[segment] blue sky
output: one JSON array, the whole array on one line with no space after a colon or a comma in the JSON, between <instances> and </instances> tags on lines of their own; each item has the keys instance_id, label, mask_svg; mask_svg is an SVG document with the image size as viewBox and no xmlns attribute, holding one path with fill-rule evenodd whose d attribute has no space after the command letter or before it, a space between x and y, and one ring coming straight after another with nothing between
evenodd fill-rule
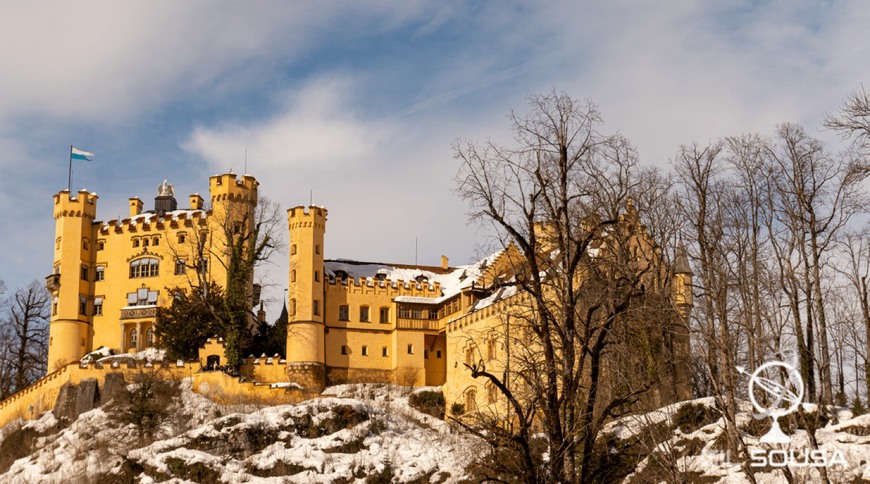
<instances>
[{"instance_id":1,"label":"blue sky","mask_svg":"<svg viewBox=\"0 0 870 484\"><path fill-rule=\"evenodd\" d=\"M524 110L527 96L556 88L579 98L589 98L600 106L607 131L620 131L635 143L644 162L665 168L681 144L748 132L772 133L777 122L796 121L815 133L825 112L834 112L849 92L870 81L870 9L859 1L609 2L425 2L380 0L372 2L114 2L0 2L0 151L0 205L0 226L4 231L0 276L11 290L51 271L53 230L51 195L66 187L69 144L97 153L94 163L74 165L73 189L87 188L100 194L98 219L127 215L127 197L140 196L149 208L157 184L167 177L184 205L187 194L207 191L207 176L227 170L243 173L246 148L249 172L260 178L262 193L286 208L307 202L312 189L315 203L330 208L326 256L398 262L413 262L416 237L420 263L437 264L442 253L459 265L477 257L477 228L466 225L466 206L451 193L457 166L449 146L456 138L511 140L506 114ZM286 284L284 255L280 255L267 276L280 292ZM835 142L830 133L818 131L817 136Z\"/></svg>"}]
</instances>

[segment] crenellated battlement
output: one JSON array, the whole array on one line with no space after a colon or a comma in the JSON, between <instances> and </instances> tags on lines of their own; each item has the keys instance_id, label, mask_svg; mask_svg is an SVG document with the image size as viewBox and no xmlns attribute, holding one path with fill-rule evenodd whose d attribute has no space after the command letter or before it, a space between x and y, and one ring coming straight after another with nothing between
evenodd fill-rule
<instances>
[{"instance_id":1,"label":"crenellated battlement","mask_svg":"<svg viewBox=\"0 0 870 484\"><path fill-rule=\"evenodd\" d=\"M357 277L340 278L331 276L327 278L327 291L345 291L349 293L387 292L391 297L400 296L409 296L433 298L441 297L442 293L440 282L423 282L398 280Z\"/></svg>"},{"instance_id":2,"label":"crenellated battlement","mask_svg":"<svg viewBox=\"0 0 870 484\"><path fill-rule=\"evenodd\" d=\"M96 193L90 193L86 190L82 189L74 196L67 190L63 190L53 196L54 200L54 218L57 219L63 217L84 217L90 219L94 219L96 215L96 204L98 197Z\"/></svg>"},{"instance_id":3,"label":"crenellated battlement","mask_svg":"<svg viewBox=\"0 0 870 484\"><path fill-rule=\"evenodd\" d=\"M164 231L167 227L172 229L196 226L205 227L209 214L203 210L179 210L161 215L153 213L146 213L132 217L121 219L113 219L107 222L102 222L99 229L102 236L111 233L134 233L156 231Z\"/></svg>"},{"instance_id":4,"label":"crenellated battlement","mask_svg":"<svg viewBox=\"0 0 870 484\"><path fill-rule=\"evenodd\" d=\"M211 176L209 182L209 192L211 196L211 201L213 208L216 202L230 201L237 202L245 201L249 203L257 203L259 182L251 175L243 175L240 179L236 174L230 173Z\"/></svg>"},{"instance_id":5,"label":"crenellated battlement","mask_svg":"<svg viewBox=\"0 0 870 484\"><path fill-rule=\"evenodd\" d=\"M303 206L299 206L288 209L288 226L291 231L295 228L311 227L324 229L328 214L328 210L323 207L311 206L307 207Z\"/></svg>"}]
</instances>

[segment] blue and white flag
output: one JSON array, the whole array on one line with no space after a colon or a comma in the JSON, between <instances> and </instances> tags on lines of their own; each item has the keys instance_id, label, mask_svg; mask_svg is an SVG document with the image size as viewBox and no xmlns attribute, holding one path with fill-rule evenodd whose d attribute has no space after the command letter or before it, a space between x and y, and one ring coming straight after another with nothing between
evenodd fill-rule
<instances>
[{"instance_id":1,"label":"blue and white flag","mask_svg":"<svg viewBox=\"0 0 870 484\"><path fill-rule=\"evenodd\" d=\"M93 153L78 149L74 147L71 147L71 156L70 154L71 159L76 160L92 161L94 155Z\"/></svg>"}]
</instances>

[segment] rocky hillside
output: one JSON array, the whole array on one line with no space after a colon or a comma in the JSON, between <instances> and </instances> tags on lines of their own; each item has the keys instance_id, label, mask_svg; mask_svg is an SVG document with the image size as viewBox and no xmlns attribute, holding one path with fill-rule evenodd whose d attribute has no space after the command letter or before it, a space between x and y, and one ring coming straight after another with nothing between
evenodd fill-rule
<instances>
[{"instance_id":1,"label":"rocky hillside","mask_svg":"<svg viewBox=\"0 0 870 484\"><path fill-rule=\"evenodd\" d=\"M191 391L187 381L172 407L172 414L161 423L152 438L140 438L135 425L120 422L111 407L98 408L85 413L66 426L48 412L39 420L7 426L0 435L0 482L255 482L455 482L463 480L474 442L457 433L441 420L416 410L408 404L408 394L399 389L380 385L349 385L329 388L330 396L293 405L266 407L249 405L219 406Z\"/></svg>"}]
</instances>

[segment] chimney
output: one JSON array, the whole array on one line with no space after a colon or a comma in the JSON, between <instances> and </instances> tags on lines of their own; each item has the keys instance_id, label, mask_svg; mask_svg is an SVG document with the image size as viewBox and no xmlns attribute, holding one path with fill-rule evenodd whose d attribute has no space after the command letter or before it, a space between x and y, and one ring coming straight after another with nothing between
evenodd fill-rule
<instances>
[{"instance_id":1,"label":"chimney","mask_svg":"<svg viewBox=\"0 0 870 484\"><path fill-rule=\"evenodd\" d=\"M143 206L142 201L137 197L132 197L129 199L130 213L129 211L131 217L141 214Z\"/></svg>"},{"instance_id":2,"label":"chimney","mask_svg":"<svg viewBox=\"0 0 870 484\"><path fill-rule=\"evenodd\" d=\"M447 256L443 255L441 257L441 266L442 270L447 270L449 266L449 260Z\"/></svg>"},{"instance_id":3,"label":"chimney","mask_svg":"<svg viewBox=\"0 0 870 484\"><path fill-rule=\"evenodd\" d=\"M202 210L204 206L204 199L197 193L196 193L189 196L190 204L190 208L193 210Z\"/></svg>"}]
</instances>

